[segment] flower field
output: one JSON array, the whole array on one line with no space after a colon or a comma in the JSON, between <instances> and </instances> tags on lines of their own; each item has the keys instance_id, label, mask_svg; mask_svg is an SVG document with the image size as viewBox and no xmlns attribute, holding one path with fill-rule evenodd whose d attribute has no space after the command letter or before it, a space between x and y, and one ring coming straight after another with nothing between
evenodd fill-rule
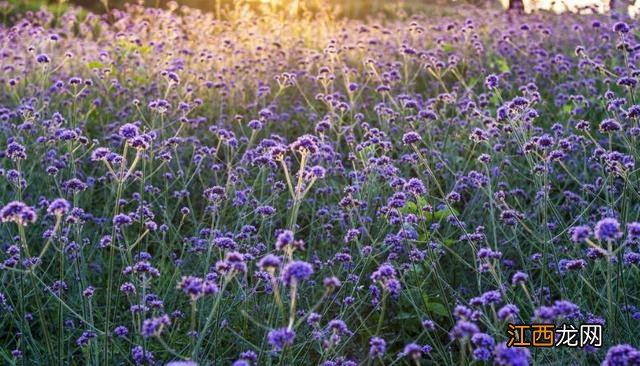
<instances>
[{"instance_id":1,"label":"flower field","mask_svg":"<svg viewBox=\"0 0 640 366\"><path fill-rule=\"evenodd\" d=\"M101 15L70 7L62 11L26 12L4 20L0 35L0 364L12 365L488 365L566 364L640 365L640 175L635 163L640 154L639 30L635 21L616 15L526 15L462 6L442 18L420 13L352 20L323 12L292 17L238 10L221 21L209 13L172 4L166 10L133 5ZM512 347L507 325L509 324L602 325L602 345Z\"/></svg>"}]
</instances>

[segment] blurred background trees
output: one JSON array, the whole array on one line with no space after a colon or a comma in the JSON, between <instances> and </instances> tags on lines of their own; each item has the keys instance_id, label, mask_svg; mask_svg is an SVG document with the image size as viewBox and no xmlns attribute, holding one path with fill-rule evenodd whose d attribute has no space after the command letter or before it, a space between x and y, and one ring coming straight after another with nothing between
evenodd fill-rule
<instances>
[{"instance_id":1,"label":"blurred background trees","mask_svg":"<svg viewBox=\"0 0 640 366\"><path fill-rule=\"evenodd\" d=\"M362 18L372 15L382 14L388 16L395 16L400 12L409 13L417 12L428 13L436 15L454 11L457 5L471 5L482 8L497 8L501 7L507 10L519 12L544 11L554 11L559 13L564 11L585 12L607 12L614 7L614 1L619 11L625 12L633 0L488 0L177 0L178 4L213 12L219 17L224 17L225 13L245 7L257 12L266 11L272 12L277 11L288 14L307 12L313 13L329 8L333 9L336 14L352 18ZM139 3L146 6L159 7L166 7L169 0L4 0L0 0L0 11L10 7L14 12L21 11L37 10L42 6L61 9L71 4L81 6L90 11L99 13L104 12L106 8L122 8L128 3Z\"/></svg>"}]
</instances>

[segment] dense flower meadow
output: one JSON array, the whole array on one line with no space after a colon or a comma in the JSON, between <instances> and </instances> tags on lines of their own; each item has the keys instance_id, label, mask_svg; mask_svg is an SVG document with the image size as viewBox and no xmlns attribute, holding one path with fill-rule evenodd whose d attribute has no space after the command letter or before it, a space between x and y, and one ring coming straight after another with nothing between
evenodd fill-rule
<instances>
[{"instance_id":1,"label":"dense flower meadow","mask_svg":"<svg viewBox=\"0 0 640 366\"><path fill-rule=\"evenodd\" d=\"M332 18L329 13L286 20L283 16L239 13L222 22L207 13L174 5L165 10L132 6L100 16L71 8L62 14L27 13L0 27L0 356L2 364L118 364L313 365L494 364L640 365L640 178L635 162L640 153L639 32L634 21L615 16L519 15L460 7L457 15L441 18L419 15L363 21ZM603 347L507 348L507 323L603 324Z\"/></svg>"}]
</instances>

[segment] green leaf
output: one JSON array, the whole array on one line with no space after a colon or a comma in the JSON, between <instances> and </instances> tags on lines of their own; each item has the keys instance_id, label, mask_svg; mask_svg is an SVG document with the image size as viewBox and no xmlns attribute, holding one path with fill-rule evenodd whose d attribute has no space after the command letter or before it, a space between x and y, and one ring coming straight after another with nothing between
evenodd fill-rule
<instances>
[{"instance_id":1,"label":"green leaf","mask_svg":"<svg viewBox=\"0 0 640 366\"><path fill-rule=\"evenodd\" d=\"M89 69L93 70L94 69L103 69L107 67L108 66L101 62L96 60L91 60L93 61L89 61L86 65Z\"/></svg>"},{"instance_id":2,"label":"green leaf","mask_svg":"<svg viewBox=\"0 0 640 366\"><path fill-rule=\"evenodd\" d=\"M447 43L446 43L442 45L442 47L443 51L447 53L453 52L455 49L454 45Z\"/></svg>"},{"instance_id":3,"label":"green leaf","mask_svg":"<svg viewBox=\"0 0 640 366\"><path fill-rule=\"evenodd\" d=\"M450 208L448 207L438 211L431 213L423 211L423 209L428 203L425 197L419 196L421 197L417 197L416 202L410 201L406 202L404 206L398 210L403 214L415 214L419 216L424 218L429 221L440 221L444 219L450 215L458 216L460 213L456 209L452 207Z\"/></svg>"},{"instance_id":4,"label":"green leaf","mask_svg":"<svg viewBox=\"0 0 640 366\"><path fill-rule=\"evenodd\" d=\"M445 317L449 314L446 308L440 303L434 302L430 302L426 304L426 309L430 312L440 316Z\"/></svg>"},{"instance_id":5,"label":"green leaf","mask_svg":"<svg viewBox=\"0 0 640 366\"><path fill-rule=\"evenodd\" d=\"M444 241L443 239L443 244L448 247L452 246L453 245L458 242L454 239L445 239Z\"/></svg>"},{"instance_id":6,"label":"green leaf","mask_svg":"<svg viewBox=\"0 0 640 366\"><path fill-rule=\"evenodd\" d=\"M427 219L439 221L444 219L449 216L452 215L458 216L460 214L459 213L455 208L451 207L451 208L447 207L443 209L426 215L425 216Z\"/></svg>"},{"instance_id":7,"label":"green leaf","mask_svg":"<svg viewBox=\"0 0 640 366\"><path fill-rule=\"evenodd\" d=\"M467 85L470 89L472 88L479 82L480 78L478 77L471 77L473 78L469 78L468 82L467 80Z\"/></svg>"},{"instance_id":8,"label":"green leaf","mask_svg":"<svg viewBox=\"0 0 640 366\"><path fill-rule=\"evenodd\" d=\"M508 61L504 58L501 57L496 59L496 62L498 66L499 71L502 73L504 73L510 71L510 69Z\"/></svg>"},{"instance_id":9,"label":"green leaf","mask_svg":"<svg viewBox=\"0 0 640 366\"><path fill-rule=\"evenodd\" d=\"M404 206L399 209L399 212L403 214L403 215L410 214L416 214L418 210L418 209L415 203L410 201L407 201Z\"/></svg>"},{"instance_id":10,"label":"green leaf","mask_svg":"<svg viewBox=\"0 0 640 366\"><path fill-rule=\"evenodd\" d=\"M412 313L402 312L400 312L395 318L395 319L400 320L407 320L416 318L416 315Z\"/></svg>"},{"instance_id":11,"label":"green leaf","mask_svg":"<svg viewBox=\"0 0 640 366\"><path fill-rule=\"evenodd\" d=\"M426 206L427 202L426 198L425 198L421 196L417 197L416 202L410 201L409 201L401 208L398 210L403 214L414 214L425 217L424 216L424 212L423 214L422 208Z\"/></svg>"},{"instance_id":12,"label":"green leaf","mask_svg":"<svg viewBox=\"0 0 640 366\"><path fill-rule=\"evenodd\" d=\"M150 53L151 53L152 49L149 45L142 45L144 46L140 46L139 50L141 54L146 55Z\"/></svg>"},{"instance_id":13,"label":"green leaf","mask_svg":"<svg viewBox=\"0 0 640 366\"><path fill-rule=\"evenodd\" d=\"M498 94L493 94L490 99L491 104L495 106L498 106L500 103L500 96L499 98Z\"/></svg>"}]
</instances>

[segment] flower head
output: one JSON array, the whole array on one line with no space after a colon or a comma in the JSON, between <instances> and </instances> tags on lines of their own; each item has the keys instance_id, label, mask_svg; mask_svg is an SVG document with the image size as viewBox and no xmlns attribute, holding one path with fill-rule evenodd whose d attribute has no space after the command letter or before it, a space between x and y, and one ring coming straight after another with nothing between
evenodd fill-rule
<instances>
[{"instance_id":1,"label":"flower head","mask_svg":"<svg viewBox=\"0 0 640 366\"><path fill-rule=\"evenodd\" d=\"M142 329L142 335L145 337L158 336L162 331L164 327L170 325L171 323L169 316L165 314L159 317L151 318L152 319L147 319L143 322Z\"/></svg>"},{"instance_id":2,"label":"flower head","mask_svg":"<svg viewBox=\"0 0 640 366\"><path fill-rule=\"evenodd\" d=\"M640 351L632 346L628 344L619 344L613 346L608 349L606 356L601 365L604 366L619 366L636 365L640 364Z\"/></svg>"},{"instance_id":3,"label":"flower head","mask_svg":"<svg viewBox=\"0 0 640 366\"><path fill-rule=\"evenodd\" d=\"M414 132L409 132L404 134L402 138L402 142L406 145L410 145L418 142L422 139L420 135L418 133Z\"/></svg>"},{"instance_id":4,"label":"flower head","mask_svg":"<svg viewBox=\"0 0 640 366\"><path fill-rule=\"evenodd\" d=\"M314 154L317 152L318 148L316 141L316 137L312 135L301 135L295 142L293 142L290 146L291 149L301 154Z\"/></svg>"},{"instance_id":5,"label":"flower head","mask_svg":"<svg viewBox=\"0 0 640 366\"><path fill-rule=\"evenodd\" d=\"M594 230L596 239L601 240L615 240L621 237L622 234L618 220L611 218L604 218L596 223Z\"/></svg>"},{"instance_id":6,"label":"flower head","mask_svg":"<svg viewBox=\"0 0 640 366\"><path fill-rule=\"evenodd\" d=\"M272 346L274 350L278 351L282 351L287 345L291 345L295 338L296 334L294 331L287 328L280 328L269 331L267 338L268 343Z\"/></svg>"},{"instance_id":7,"label":"flower head","mask_svg":"<svg viewBox=\"0 0 640 366\"><path fill-rule=\"evenodd\" d=\"M501 366L527 366L530 364L531 356L529 349L525 348L517 347L507 347L505 343L500 343L495 347L494 352L495 360L495 364Z\"/></svg>"},{"instance_id":8,"label":"flower head","mask_svg":"<svg viewBox=\"0 0 640 366\"><path fill-rule=\"evenodd\" d=\"M22 202L16 201L12 201L5 205L0 211L0 221L5 222L14 222L20 225L26 226L29 224L33 224L37 219L37 215L34 209L28 206Z\"/></svg>"},{"instance_id":9,"label":"flower head","mask_svg":"<svg viewBox=\"0 0 640 366\"><path fill-rule=\"evenodd\" d=\"M70 208L70 204L69 203L66 199L62 198L58 198L56 199L50 203L47 209L47 213L52 214L56 216L60 216L64 215L68 212Z\"/></svg>"},{"instance_id":10,"label":"flower head","mask_svg":"<svg viewBox=\"0 0 640 366\"><path fill-rule=\"evenodd\" d=\"M373 358L381 357L386 351L386 341L383 339L379 337L374 337L370 339L369 344L369 355Z\"/></svg>"},{"instance_id":11,"label":"flower head","mask_svg":"<svg viewBox=\"0 0 640 366\"><path fill-rule=\"evenodd\" d=\"M292 261L285 266L282 272L282 281L287 284L290 285L310 278L313 273L313 269L312 265L306 262L302 261Z\"/></svg>"}]
</instances>

